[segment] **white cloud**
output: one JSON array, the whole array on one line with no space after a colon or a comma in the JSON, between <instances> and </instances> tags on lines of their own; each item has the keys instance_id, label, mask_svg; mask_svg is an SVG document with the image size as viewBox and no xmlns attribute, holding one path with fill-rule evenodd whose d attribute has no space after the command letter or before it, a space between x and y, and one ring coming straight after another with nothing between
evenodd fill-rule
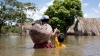
<instances>
[{"instance_id":1,"label":"white cloud","mask_svg":"<svg viewBox=\"0 0 100 56\"><path fill-rule=\"evenodd\" d=\"M87 3L83 3L83 7L86 7L90 4Z\"/></svg>"},{"instance_id":2,"label":"white cloud","mask_svg":"<svg viewBox=\"0 0 100 56\"><path fill-rule=\"evenodd\" d=\"M41 18L43 14L47 9L49 5L52 5L54 0L53 0L48 3L46 3L46 5L38 11L37 10L33 16L32 12L34 11L27 11L26 13L28 18L33 18L31 19L37 20Z\"/></svg>"},{"instance_id":3,"label":"white cloud","mask_svg":"<svg viewBox=\"0 0 100 56\"><path fill-rule=\"evenodd\" d=\"M26 12L28 18L32 15L32 11L26 11Z\"/></svg>"},{"instance_id":4,"label":"white cloud","mask_svg":"<svg viewBox=\"0 0 100 56\"><path fill-rule=\"evenodd\" d=\"M96 14L100 14L100 13L97 9L93 8L93 12L98 13Z\"/></svg>"},{"instance_id":5,"label":"white cloud","mask_svg":"<svg viewBox=\"0 0 100 56\"><path fill-rule=\"evenodd\" d=\"M81 2L83 1L81 0L80 0Z\"/></svg>"},{"instance_id":6,"label":"white cloud","mask_svg":"<svg viewBox=\"0 0 100 56\"><path fill-rule=\"evenodd\" d=\"M47 9L48 8L44 6L41 10L38 11L31 17L35 20L37 20L41 18L43 14Z\"/></svg>"},{"instance_id":7,"label":"white cloud","mask_svg":"<svg viewBox=\"0 0 100 56\"><path fill-rule=\"evenodd\" d=\"M47 9L48 8L44 6L40 11L40 14L43 14Z\"/></svg>"},{"instance_id":8,"label":"white cloud","mask_svg":"<svg viewBox=\"0 0 100 56\"><path fill-rule=\"evenodd\" d=\"M35 14L31 17L35 20L40 19L40 16L37 14Z\"/></svg>"},{"instance_id":9,"label":"white cloud","mask_svg":"<svg viewBox=\"0 0 100 56\"><path fill-rule=\"evenodd\" d=\"M100 2L98 6L99 8L100 10Z\"/></svg>"},{"instance_id":10,"label":"white cloud","mask_svg":"<svg viewBox=\"0 0 100 56\"><path fill-rule=\"evenodd\" d=\"M35 11L27 11L26 13L28 18L32 18L32 19L36 20L40 19L44 12L46 11L47 7L44 6L41 10L35 12L35 14L31 13Z\"/></svg>"},{"instance_id":11,"label":"white cloud","mask_svg":"<svg viewBox=\"0 0 100 56\"><path fill-rule=\"evenodd\" d=\"M85 19L88 15L86 14L84 14Z\"/></svg>"},{"instance_id":12,"label":"white cloud","mask_svg":"<svg viewBox=\"0 0 100 56\"><path fill-rule=\"evenodd\" d=\"M53 1L55 0L50 1L52 2L46 3L48 6L53 5Z\"/></svg>"}]
</instances>

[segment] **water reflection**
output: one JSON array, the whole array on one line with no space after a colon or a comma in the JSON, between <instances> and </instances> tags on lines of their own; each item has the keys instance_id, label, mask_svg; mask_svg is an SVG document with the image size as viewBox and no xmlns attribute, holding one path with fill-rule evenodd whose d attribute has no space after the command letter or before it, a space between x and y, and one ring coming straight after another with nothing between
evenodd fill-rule
<instances>
[{"instance_id":1,"label":"water reflection","mask_svg":"<svg viewBox=\"0 0 100 56\"><path fill-rule=\"evenodd\" d=\"M24 37L26 36L21 37L19 36L0 36L0 56L16 56L14 55L19 56L99 56L100 54L100 37L98 36L67 36L65 39L64 44L68 47L64 49L57 49L56 48L48 49L50 48L46 49L34 49L33 47L34 43L32 42L30 37L28 36ZM53 38L52 41L53 43Z\"/></svg>"}]
</instances>

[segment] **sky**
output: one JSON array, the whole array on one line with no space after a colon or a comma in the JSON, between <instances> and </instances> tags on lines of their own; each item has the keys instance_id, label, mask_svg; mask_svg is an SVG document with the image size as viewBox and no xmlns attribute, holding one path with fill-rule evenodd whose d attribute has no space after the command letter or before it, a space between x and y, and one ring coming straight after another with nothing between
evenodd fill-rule
<instances>
[{"instance_id":1,"label":"sky","mask_svg":"<svg viewBox=\"0 0 100 56\"><path fill-rule=\"evenodd\" d=\"M82 10L85 18L100 18L100 0L80 0L82 3ZM32 14L32 11L28 11L26 12L27 16L28 17L33 19L36 20L41 18L44 12L45 12L49 5L52 5L52 2L55 0L19 0L17 1L24 2L28 2L35 3L39 10L40 11L36 11L35 14ZM29 17L29 15L30 15L30 16Z\"/></svg>"}]
</instances>

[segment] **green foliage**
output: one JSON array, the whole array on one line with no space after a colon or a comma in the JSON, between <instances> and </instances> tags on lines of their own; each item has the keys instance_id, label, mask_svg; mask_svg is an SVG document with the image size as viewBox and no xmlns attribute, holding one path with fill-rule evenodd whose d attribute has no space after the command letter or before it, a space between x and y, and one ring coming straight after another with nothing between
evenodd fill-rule
<instances>
[{"instance_id":1,"label":"green foliage","mask_svg":"<svg viewBox=\"0 0 100 56\"><path fill-rule=\"evenodd\" d=\"M2 33L1 31L2 34L11 33L19 33L19 29L20 30L18 26L6 26L6 25L2 27Z\"/></svg>"},{"instance_id":2,"label":"green foliage","mask_svg":"<svg viewBox=\"0 0 100 56\"><path fill-rule=\"evenodd\" d=\"M0 32L1 34L1 29L3 25L4 27L4 22L9 21L7 20L12 20L16 22L18 20L20 20L20 23L24 23L26 21L27 17L25 13L25 11L30 10L34 11L33 14L37 9L37 8L34 3L27 2L25 3L20 2L16 0L1 0L0 3Z\"/></svg>"},{"instance_id":3,"label":"green foliage","mask_svg":"<svg viewBox=\"0 0 100 56\"><path fill-rule=\"evenodd\" d=\"M61 23L56 23L57 24L61 25L59 26L63 28L61 29L64 29L69 26L70 26L74 23L75 19L75 18L79 17L83 17L83 13L81 7L81 1L79 0L54 0L53 5L49 6L49 7L44 14L51 16L49 17L51 18L55 17L59 18L55 20L53 19L50 20L53 21L49 23L54 27L56 27L52 24L55 24L55 22L65 22L63 24ZM57 25L56 26L57 27L59 28ZM56 20L57 20L58 21L56 21Z\"/></svg>"},{"instance_id":4,"label":"green foliage","mask_svg":"<svg viewBox=\"0 0 100 56\"><path fill-rule=\"evenodd\" d=\"M5 34L9 32L9 27L7 26L3 26L2 29L2 34Z\"/></svg>"},{"instance_id":5,"label":"green foliage","mask_svg":"<svg viewBox=\"0 0 100 56\"><path fill-rule=\"evenodd\" d=\"M19 29L20 31L19 27L15 26L12 26L10 29L11 33L19 33Z\"/></svg>"},{"instance_id":6,"label":"green foliage","mask_svg":"<svg viewBox=\"0 0 100 56\"><path fill-rule=\"evenodd\" d=\"M26 21L26 22L33 23L35 21L31 18L28 18Z\"/></svg>"},{"instance_id":7,"label":"green foliage","mask_svg":"<svg viewBox=\"0 0 100 56\"><path fill-rule=\"evenodd\" d=\"M50 19L50 26L51 24L53 29L57 28L62 32L64 32L64 29L63 29L66 22L56 17L53 17L51 21Z\"/></svg>"}]
</instances>

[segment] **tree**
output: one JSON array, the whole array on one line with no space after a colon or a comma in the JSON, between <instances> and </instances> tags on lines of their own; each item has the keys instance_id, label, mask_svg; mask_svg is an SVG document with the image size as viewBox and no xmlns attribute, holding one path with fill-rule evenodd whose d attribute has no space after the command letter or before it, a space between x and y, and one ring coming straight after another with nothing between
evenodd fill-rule
<instances>
[{"instance_id":1,"label":"tree","mask_svg":"<svg viewBox=\"0 0 100 56\"><path fill-rule=\"evenodd\" d=\"M12 21L21 20L20 23L23 23L27 18L25 13L23 12L29 10L33 10L34 12L38 9L37 8L34 3L26 2L28 3L23 3L16 0L3 0L1 1L0 2L0 32L1 34L1 29L5 22L9 20L14 20Z\"/></svg>"},{"instance_id":2,"label":"tree","mask_svg":"<svg viewBox=\"0 0 100 56\"><path fill-rule=\"evenodd\" d=\"M33 23L35 21L31 18L28 18L26 21L26 22Z\"/></svg>"},{"instance_id":3,"label":"tree","mask_svg":"<svg viewBox=\"0 0 100 56\"><path fill-rule=\"evenodd\" d=\"M51 17L49 18L58 17L54 20L55 19L51 19L51 22L50 22L53 27L55 27L60 28L61 32L65 32L65 34L67 30L74 22L75 20L75 18L79 17L83 17L83 13L81 7L81 1L79 0L54 0L53 5L52 6L51 4L44 14L48 15ZM59 25L61 26L54 26L55 22ZM58 23L61 22L63 23ZM62 31L62 29L63 29L63 30ZM66 28L67 28L67 29L66 29Z\"/></svg>"}]
</instances>

